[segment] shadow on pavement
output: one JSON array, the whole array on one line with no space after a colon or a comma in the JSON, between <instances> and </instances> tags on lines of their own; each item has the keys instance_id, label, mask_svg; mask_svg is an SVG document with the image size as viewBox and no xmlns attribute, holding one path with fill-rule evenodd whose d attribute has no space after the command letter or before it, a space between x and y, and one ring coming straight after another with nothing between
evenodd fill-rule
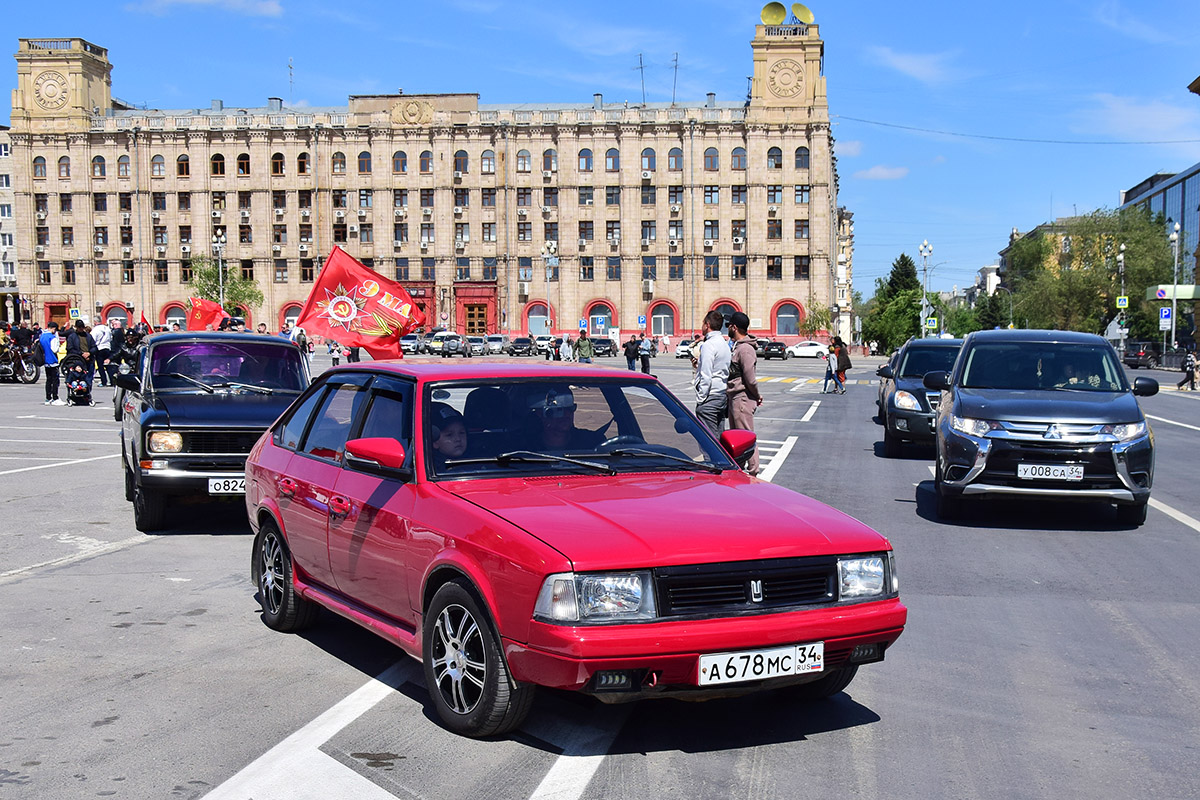
<instances>
[{"instance_id":1,"label":"shadow on pavement","mask_svg":"<svg viewBox=\"0 0 1200 800\"><path fill-rule=\"evenodd\" d=\"M151 536L175 536L192 535L215 536L248 536L252 533L247 518L245 505L240 496L236 501L212 501L206 498L186 498L182 497L168 505L165 528L145 534ZM131 502L128 506L129 517L132 524L133 507Z\"/></svg>"},{"instance_id":2,"label":"shadow on pavement","mask_svg":"<svg viewBox=\"0 0 1200 800\"><path fill-rule=\"evenodd\" d=\"M982 529L1022 530L1075 532L1086 531L1102 532L1136 530L1137 526L1117 522L1114 506L1100 501L1082 501L1054 500L1014 496L966 498L963 503L961 516L952 520L943 520L936 514L936 500L933 480L926 480L914 488L917 513L921 518L940 525Z\"/></svg>"}]
</instances>

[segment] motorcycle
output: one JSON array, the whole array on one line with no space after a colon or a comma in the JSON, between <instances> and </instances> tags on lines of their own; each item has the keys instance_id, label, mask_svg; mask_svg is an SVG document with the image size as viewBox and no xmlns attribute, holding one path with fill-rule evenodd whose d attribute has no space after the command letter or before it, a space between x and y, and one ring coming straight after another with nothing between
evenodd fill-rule
<instances>
[{"instance_id":1,"label":"motorcycle","mask_svg":"<svg viewBox=\"0 0 1200 800\"><path fill-rule=\"evenodd\" d=\"M37 383L40 377L41 368L33 363L32 356L29 348L19 347L15 345L11 345L0 350L0 379L10 379L27 384Z\"/></svg>"}]
</instances>

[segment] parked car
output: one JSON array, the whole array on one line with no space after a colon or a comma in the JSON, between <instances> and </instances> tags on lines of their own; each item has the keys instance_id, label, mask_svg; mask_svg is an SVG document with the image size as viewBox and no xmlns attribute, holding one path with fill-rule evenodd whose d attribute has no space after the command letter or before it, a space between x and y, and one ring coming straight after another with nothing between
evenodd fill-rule
<instances>
[{"instance_id":1,"label":"parked car","mask_svg":"<svg viewBox=\"0 0 1200 800\"><path fill-rule=\"evenodd\" d=\"M430 352L445 358L461 355L468 358L472 356L472 352L465 338L456 332L442 331L435 335L430 347Z\"/></svg>"},{"instance_id":2,"label":"parked car","mask_svg":"<svg viewBox=\"0 0 1200 800\"><path fill-rule=\"evenodd\" d=\"M508 354L511 356L528 356L533 355L535 351L535 347L532 339L528 337L515 337L511 342L508 348Z\"/></svg>"},{"instance_id":3,"label":"parked car","mask_svg":"<svg viewBox=\"0 0 1200 800\"><path fill-rule=\"evenodd\" d=\"M439 326L426 331L424 335L423 346L423 352L427 354L433 354L433 341L437 334L448 330L445 327Z\"/></svg>"},{"instance_id":4,"label":"parked car","mask_svg":"<svg viewBox=\"0 0 1200 800\"><path fill-rule=\"evenodd\" d=\"M1157 394L1159 384L1151 378L1137 378L1131 387L1111 345L1098 335L1056 331L991 330L968 334L953 370L926 373L923 385L943 395L937 411L935 481L938 516L953 519L969 499L988 496L1032 496L1116 504L1117 518L1125 524L1143 524L1153 479L1153 435L1135 397Z\"/></svg>"},{"instance_id":5,"label":"parked car","mask_svg":"<svg viewBox=\"0 0 1200 800\"><path fill-rule=\"evenodd\" d=\"M509 350L510 338L506 335L497 334L487 335L487 354L502 354Z\"/></svg>"},{"instance_id":6,"label":"parked car","mask_svg":"<svg viewBox=\"0 0 1200 800\"><path fill-rule=\"evenodd\" d=\"M1123 361L1125 365L1134 370L1142 367L1153 369L1158 368L1162 363L1162 346L1160 342L1146 341L1127 341Z\"/></svg>"},{"instance_id":7,"label":"parked car","mask_svg":"<svg viewBox=\"0 0 1200 800\"><path fill-rule=\"evenodd\" d=\"M788 351L792 357L811 358L822 358L828 351L828 345L812 340L807 340L799 342L788 347Z\"/></svg>"},{"instance_id":8,"label":"parked car","mask_svg":"<svg viewBox=\"0 0 1200 800\"><path fill-rule=\"evenodd\" d=\"M775 358L786 360L792 356L787 347L786 343L776 340L766 341L761 352L761 358L768 360Z\"/></svg>"},{"instance_id":9,"label":"parked car","mask_svg":"<svg viewBox=\"0 0 1200 800\"><path fill-rule=\"evenodd\" d=\"M424 339L420 334L412 333L401 337L400 343L403 354L418 354L422 352L424 347Z\"/></svg>"},{"instance_id":10,"label":"parked car","mask_svg":"<svg viewBox=\"0 0 1200 800\"><path fill-rule=\"evenodd\" d=\"M613 357L616 353L616 348L612 340L606 336L591 337L593 345L594 357Z\"/></svg>"},{"instance_id":11,"label":"parked car","mask_svg":"<svg viewBox=\"0 0 1200 800\"><path fill-rule=\"evenodd\" d=\"M315 623L319 605L359 623L423 662L431 707L448 729L467 736L492 736L511 730L527 715L537 686L597 695L614 702L671 697L701 699L791 686L789 699L818 699L842 691L862 664L880 661L905 627L891 544L881 534L826 505L749 475L739 467L756 444L753 432L729 430L716 439L657 379L637 373L567 365L486 364L477 366L376 362L327 370L255 446L247 465L247 509L254 535L252 570L266 626L285 632ZM733 507L744 521L735 533L711 520Z\"/></svg>"},{"instance_id":12,"label":"parked car","mask_svg":"<svg viewBox=\"0 0 1200 800\"><path fill-rule=\"evenodd\" d=\"M216 499L239 498L245 492L244 461L255 441L309 384L307 364L294 342L277 337L255 336L239 333L183 332L154 334L138 352L137 363L131 372L118 374L116 384L123 392L121 441L126 500L133 502L135 527L142 532L163 528L170 502L182 496L201 496Z\"/></svg>"},{"instance_id":13,"label":"parked car","mask_svg":"<svg viewBox=\"0 0 1200 800\"><path fill-rule=\"evenodd\" d=\"M879 419L882 421L885 405L884 399L889 392L892 382L891 378L884 377L883 367L886 366L890 367L893 374L897 367L900 350L896 350L891 356L886 364L881 366L876 370L876 374L879 378L879 386L877 394L876 404L879 415ZM829 353L824 353L821 358L827 358Z\"/></svg>"},{"instance_id":14,"label":"parked car","mask_svg":"<svg viewBox=\"0 0 1200 800\"><path fill-rule=\"evenodd\" d=\"M545 351L553 345L554 337L550 335L539 335L533 337L533 341L537 354L544 355Z\"/></svg>"},{"instance_id":15,"label":"parked car","mask_svg":"<svg viewBox=\"0 0 1200 800\"><path fill-rule=\"evenodd\" d=\"M909 340L897 353L893 360L896 366L884 365L876 373L886 384L886 390L881 389L880 416L884 430L884 455L889 458L900 457L903 443L930 443L934 441L934 419L941 393L927 390L922 382L926 372L951 370L962 346L962 339L919 338Z\"/></svg>"},{"instance_id":16,"label":"parked car","mask_svg":"<svg viewBox=\"0 0 1200 800\"><path fill-rule=\"evenodd\" d=\"M481 355L487 355L487 340L482 336L468 336L465 340L466 355L470 356Z\"/></svg>"},{"instance_id":17,"label":"parked car","mask_svg":"<svg viewBox=\"0 0 1200 800\"><path fill-rule=\"evenodd\" d=\"M674 354L675 358L690 358L692 355L692 349L695 344L695 340L685 339L676 346Z\"/></svg>"}]
</instances>

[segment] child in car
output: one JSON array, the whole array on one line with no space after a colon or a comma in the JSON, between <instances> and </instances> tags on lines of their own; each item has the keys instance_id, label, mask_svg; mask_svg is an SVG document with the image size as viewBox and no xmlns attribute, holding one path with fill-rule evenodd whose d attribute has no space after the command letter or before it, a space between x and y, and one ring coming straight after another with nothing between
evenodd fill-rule
<instances>
[{"instance_id":1,"label":"child in car","mask_svg":"<svg viewBox=\"0 0 1200 800\"><path fill-rule=\"evenodd\" d=\"M443 403L434 403L431 407L430 440L435 466L442 467L447 459L459 458L465 453L467 446L467 432L463 416L451 406Z\"/></svg>"}]
</instances>

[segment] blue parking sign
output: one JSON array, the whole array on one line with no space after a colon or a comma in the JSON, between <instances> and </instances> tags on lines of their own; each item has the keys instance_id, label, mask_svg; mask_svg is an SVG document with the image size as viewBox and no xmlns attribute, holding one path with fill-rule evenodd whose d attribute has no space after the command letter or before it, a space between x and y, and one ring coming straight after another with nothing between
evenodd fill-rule
<instances>
[{"instance_id":1,"label":"blue parking sign","mask_svg":"<svg viewBox=\"0 0 1200 800\"><path fill-rule=\"evenodd\" d=\"M1169 307L1160 308L1160 320L1165 320L1169 321L1172 317L1172 309Z\"/></svg>"},{"instance_id":2,"label":"blue parking sign","mask_svg":"<svg viewBox=\"0 0 1200 800\"><path fill-rule=\"evenodd\" d=\"M642 315L638 317L638 324L642 326L646 325L646 316Z\"/></svg>"}]
</instances>

